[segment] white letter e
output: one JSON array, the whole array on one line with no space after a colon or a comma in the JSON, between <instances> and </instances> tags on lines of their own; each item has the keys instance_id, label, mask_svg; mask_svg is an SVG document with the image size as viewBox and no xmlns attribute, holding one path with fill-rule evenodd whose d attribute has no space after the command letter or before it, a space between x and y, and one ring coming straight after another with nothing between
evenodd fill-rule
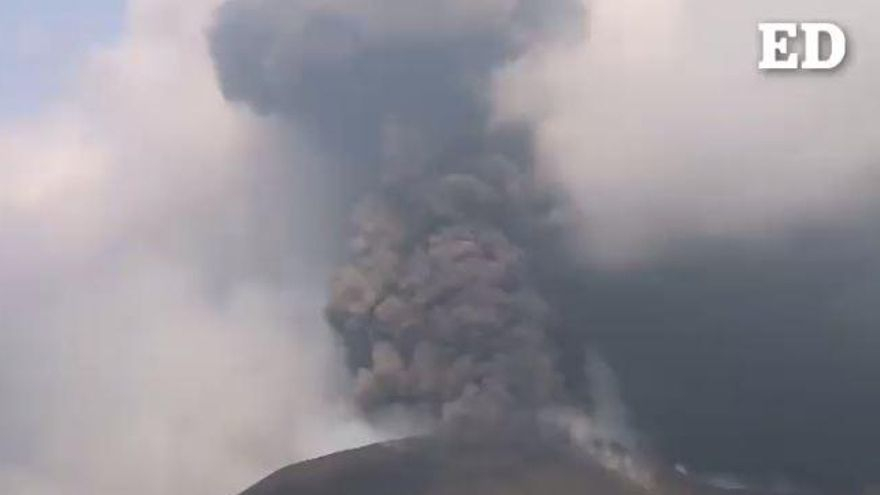
<instances>
[{"instance_id":1,"label":"white letter e","mask_svg":"<svg viewBox=\"0 0 880 495\"><path fill-rule=\"evenodd\" d=\"M793 23L760 23L758 27L763 36L763 58L759 64L759 69L787 69L789 70L798 68L798 60L796 55L787 53L789 49L788 42L789 38L793 38L797 37L797 24ZM784 60L779 58L780 55L785 56ZM778 36L783 33L785 36Z\"/></svg>"}]
</instances>

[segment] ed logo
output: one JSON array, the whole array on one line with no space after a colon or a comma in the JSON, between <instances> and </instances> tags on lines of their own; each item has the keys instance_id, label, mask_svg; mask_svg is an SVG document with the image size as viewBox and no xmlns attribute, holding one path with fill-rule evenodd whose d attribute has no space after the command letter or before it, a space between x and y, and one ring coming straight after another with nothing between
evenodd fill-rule
<instances>
[{"instance_id":1,"label":"ed logo","mask_svg":"<svg viewBox=\"0 0 880 495\"><path fill-rule=\"evenodd\" d=\"M798 69L813 70L832 70L841 64L846 56L847 41L846 36L842 29L833 23L760 23L758 28L762 35L763 57L759 64L759 68L763 70L794 70ZM791 53L790 41L799 41L799 34L803 32L803 60L799 59L798 53ZM829 43L823 48L823 38Z\"/></svg>"}]
</instances>

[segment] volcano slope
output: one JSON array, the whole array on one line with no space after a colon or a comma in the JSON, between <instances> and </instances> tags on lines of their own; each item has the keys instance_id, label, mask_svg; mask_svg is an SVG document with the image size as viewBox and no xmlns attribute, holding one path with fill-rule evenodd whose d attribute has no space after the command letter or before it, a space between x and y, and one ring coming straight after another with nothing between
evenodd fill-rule
<instances>
[{"instance_id":1,"label":"volcano slope","mask_svg":"<svg viewBox=\"0 0 880 495\"><path fill-rule=\"evenodd\" d=\"M447 442L428 439L412 439L369 446L293 465L282 469L245 491L242 495L573 495L724 495L761 495L756 491L726 490L697 482L673 471L659 475L651 486L636 484L578 454L543 443L523 440L486 443Z\"/></svg>"}]
</instances>

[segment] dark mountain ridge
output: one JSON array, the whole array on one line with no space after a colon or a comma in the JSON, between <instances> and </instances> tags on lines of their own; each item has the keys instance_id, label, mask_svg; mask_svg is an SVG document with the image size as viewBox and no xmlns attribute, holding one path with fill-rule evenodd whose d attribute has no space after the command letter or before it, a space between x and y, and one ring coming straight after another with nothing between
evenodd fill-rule
<instances>
[{"instance_id":1,"label":"dark mountain ridge","mask_svg":"<svg viewBox=\"0 0 880 495\"><path fill-rule=\"evenodd\" d=\"M700 482L674 470L658 474L650 486L637 483L569 449L522 439L500 442L476 442L448 441L422 438L373 445L335 454L283 468L244 492L241 495L582 495L664 495L669 494L698 495L759 495L763 492L740 489L724 489Z\"/></svg>"}]
</instances>

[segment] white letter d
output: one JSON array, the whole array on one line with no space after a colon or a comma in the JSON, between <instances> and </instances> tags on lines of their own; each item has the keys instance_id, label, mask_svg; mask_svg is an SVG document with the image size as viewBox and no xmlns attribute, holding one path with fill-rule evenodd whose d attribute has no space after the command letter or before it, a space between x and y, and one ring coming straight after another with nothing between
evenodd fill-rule
<instances>
[{"instance_id":1,"label":"white letter d","mask_svg":"<svg viewBox=\"0 0 880 495\"><path fill-rule=\"evenodd\" d=\"M802 69L817 70L831 70L838 66L845 58L847 41L844 31L836 25L829 23L804 23L801 27L806 36L805 43L805 56L801 66ZM830 39L830 52L829 57L825 60L820 60L820 38L823 33L828 35Z\"/></svg>"}]
</instances>

